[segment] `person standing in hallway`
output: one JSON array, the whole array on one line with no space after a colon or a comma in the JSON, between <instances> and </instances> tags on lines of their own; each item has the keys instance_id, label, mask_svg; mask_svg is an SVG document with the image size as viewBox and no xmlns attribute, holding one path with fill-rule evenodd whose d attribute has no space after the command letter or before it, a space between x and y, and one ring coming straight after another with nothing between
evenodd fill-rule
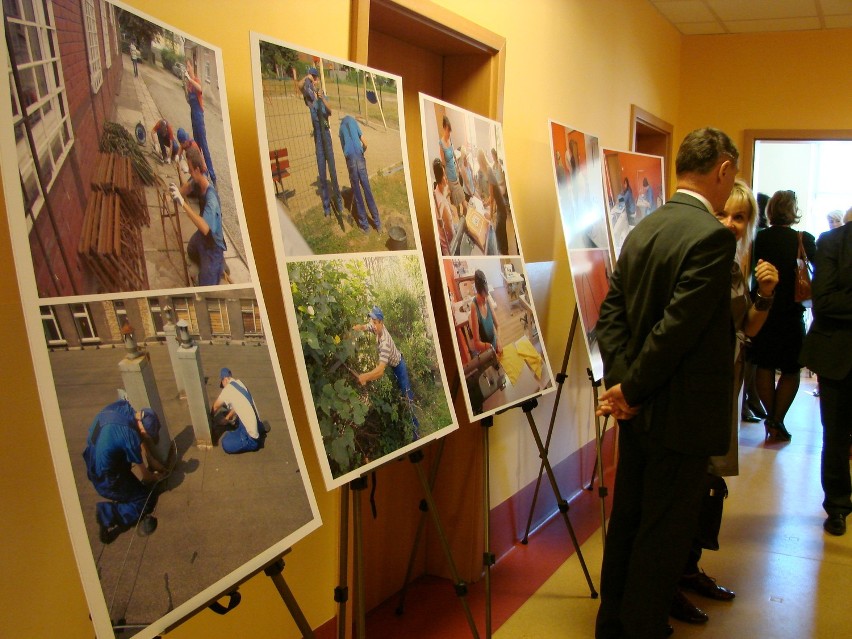
<instances>
[{"instance_id":1,"label":"person standing in hallway","mask_svg":"<svg viewBox=\"0 0 852 639\"><path fill-rule=\"evenodd\" d=\"M829 534L840 536L846 532L846 518L852 510L852 483L849 464L849 447L852 434L852 225L846 224L820 235L817 245L814 276L812 286L814 319L803 346L800 361L818 375L821 420L823 427L823 445L821 461L821 481L824 493L823 507L828 516L822 525Z\"/></svg>"},{"instance_id":2,"label":"person standing in hallway","mask_svg":"<svg viewBox=\"0 0 852 639\"><path fill-rule=\"evenodd\" d=\"M638 224L628 236L614 270L597 325L597 335L604 364L606 391L600 396L598 415L611 414L620 422L618 464L613 505L601 572L601 601L594 633L597 639L656 639L669 635L668 613L695 532L709 457L728 452L734 366L734 338L731 313L731 268L735 255L735 238L714 216L724 208L737 174L739 153L729 136L717 129L703 128L687 134L675 159L678 189L669 202Z\"/></svg>"},{"instance_id":3,"label":"person standing in hallway","mask_svg":"<svg viewBox=\"0 0 852 639\"><path fill-rule=\"evenodd\" d=\"M766 438L782 442L792 440L784 421L800 385L800 370L799 357L805 332L803 315L805 306L794 300L794 286L799 239L798 233L790 227L800 220L795 192L780 189L770 198L766 210L771 227L758 233L754 243L753 260L762 259L775 265L780 275L774 302L764 326L752 342L752 358L756 366L756 388L767 415L765 422ZM810 233L801 232L802 244L809 261L813 261L816 250L814 237ZM776 383L776 371L781 372Z\"/></svg>"}]
</instances>

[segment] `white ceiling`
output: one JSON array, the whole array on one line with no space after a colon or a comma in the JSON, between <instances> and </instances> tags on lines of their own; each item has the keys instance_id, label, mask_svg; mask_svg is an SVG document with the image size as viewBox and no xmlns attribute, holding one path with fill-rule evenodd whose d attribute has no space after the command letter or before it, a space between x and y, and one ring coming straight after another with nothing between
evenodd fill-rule
<instances>
[{"instance_id":1,"label":"white ceiling","mask_svg":"<svg viewBox=\"0 0 852 639\"><path fill-rule=\"evenodd\" d=\"M682 33L688 35L809 30L840 28L852 28L852 0L648 0Z\"/></svg>"}]
</instances>

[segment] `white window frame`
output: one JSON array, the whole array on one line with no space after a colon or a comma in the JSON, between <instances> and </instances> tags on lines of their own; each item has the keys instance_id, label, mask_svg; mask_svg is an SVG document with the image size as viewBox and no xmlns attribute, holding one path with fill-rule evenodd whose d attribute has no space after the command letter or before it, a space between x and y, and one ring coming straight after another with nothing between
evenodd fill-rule
<instances>
[{"instance_id":1,"label":"white window frame","mask_svg":"<svg viewBox=\"0 0 852 639\"><path fill-rule=\"evenodd\" d=\"M100 0L100 12L103 38L105 65L108 70L112 65L112 48L111 44L112 40L110 35L111 31L109 27L108 18L109 11L107 7L112 7L103 0Z\"/></svg>"},{"instance_id":2,"label":"white window frame","mask_svg":"<svg viewBox=\"0 0 852 639\"><path fill-rule=\"evenodd\" d=\"M51 188L74 143L74 139L55 24L51 3L34 0L4 0L14 2L21 17L7 16L9 26L20 52L25 53L26 60L16 59L18 72L23 85L31 78L36 86L29 88L32 99L22 110L11 69L7 69L11 89L12 107L12 122L16 137L17 157L25 207L29 209L33 219L27 218L30 225L44 205L44 194ZM30 124L38 161L47 180L43 192L39 185L33 156L24 130L24 109L30 117ZM38 59L32 59L34 51Z\"/></svg>"},{"instance_id":3,"label":"white window frame","mask_svg":"<svg viewBox=\"0 0 852 639\"><path fill-rule=\"evenodd\" d=\"M88 303L75 303L70 305L70 308L81 343L98 343L101 341L97 334L97 329L92 318ZM91 336L84 336L80 320L85 318L91 330ZM82 310L76 310L75 307L82 307Z\"/></svg>"},{"instance_id":4,"label":"white window frame","mask_svg":"<svg viewBox=\"0 0 852 639\"><path fill-rule=\"evenodd\" d=\"M100 89L103 83L103 72L101 64L100 46L94 0L83 0L82 5L87 49L87 53L90 75L92 92L97 93Z\"/></svg>"},{"instance_id":5,"label":"white window frame","mask_svg":"<svg viewBox=\"0 0 852 639\"><path fill-rule=\"evenodd\" d=\"M231 335L230 320L226 300L215 298L207 298L207 311L211 329L211 335L218 337L227 337ZM213 318L216 313L220 317L221 330L214 330L214 325Z\"/></svg>"},{"instance_id":6,"label":"white window frame","mask_svg":"<svg viewBox=\"0 0 852 639\"><path fill-rule=\"evenodd\" d=\"M166 322L166 318L162 307L158 298L148 298L148 306L154 331L157 336L165 336L165 331L158 329L158 326L165 326ZM157 320L159 317L159 323Z\"/></svg>"},{"instance_id":7,"label":"white window frame","mask_svg":"<svg viewBox=\"0 0 852 639\"><path fill-rule=\"evenodd\" d=\"M48 346L62 346L67 345L67 341L64 337L61 327L56 317L54 306L41 306L40 311L41 319L43 326L46 321L52 323L59 338L54 340L48 339L45 333L45 338Z\"/></svg>"},{"instance_id":8,"label":"white window frame","mask_svg":"<svg viewBox=\"0 0 852 639\"><path fill-rule=\"evenodd\" d=\"M241 311L241 318L244 334L248 337L262 337L264 334L262 320L259 307L255 299L240 299ZM247 330L246 318L248 315L251 319L251 324L255 326L252 331Z\"/></svg>"}]
</instances>

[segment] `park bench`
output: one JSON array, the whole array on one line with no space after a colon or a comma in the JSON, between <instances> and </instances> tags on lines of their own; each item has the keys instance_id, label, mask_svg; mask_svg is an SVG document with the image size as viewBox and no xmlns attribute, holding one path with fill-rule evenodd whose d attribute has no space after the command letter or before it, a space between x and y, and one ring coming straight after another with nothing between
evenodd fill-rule
<instances>
[{"instance_id":1,"label":"park bench","mask_svg":"<svg viewBox=\"0 0 852 639\"><path fill-rule=\"evenodd\" d=\"M286 198L286 190L283 184L283 179L290 176L289 169L290 165L287 148L284 148L270 151L269 154L272 176L275 186L275 192L278 197L280 188L280 194Z\"/></svg>"}]
</instances>

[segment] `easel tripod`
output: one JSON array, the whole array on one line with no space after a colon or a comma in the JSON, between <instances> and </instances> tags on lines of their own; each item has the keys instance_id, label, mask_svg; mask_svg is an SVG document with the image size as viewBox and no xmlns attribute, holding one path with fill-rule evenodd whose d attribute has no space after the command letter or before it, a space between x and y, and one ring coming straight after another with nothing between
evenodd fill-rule
<instances>
[{"instance_id":1,"label":"easel tripod","mask_svg":"<svg viewBox=\"0 0 852 639\"><path fill-rule=\"evenodd\" d=\"M356 639L366 639L365 619L366 615L365 606L363 555L362 540L363 522L359 492L367 487L366 477L361 477L342 487L341 494L341 503L339 565L339 583L334 592L334 598L338 605L338 639L345 639L347 629L346 608L348 597L347 577L348 567L349 498L352 491L354 517L353 522L355 562L353 571L357 597L356 602L355 635ZM467 599L467 584L461 579L452 556L448 540L436 508L432 493L432 486L434 482L434 472L431 480L427 479L421 463L424 456L422 450L418 449L408 455L409 461L413 464L422 488L424 496L420 509L430 514L434 523L453 578L454 590L462 605L469 626L475 639L479 637ZM418 539L422 531L418 530Z\"/></svg>"}]
</instances>

